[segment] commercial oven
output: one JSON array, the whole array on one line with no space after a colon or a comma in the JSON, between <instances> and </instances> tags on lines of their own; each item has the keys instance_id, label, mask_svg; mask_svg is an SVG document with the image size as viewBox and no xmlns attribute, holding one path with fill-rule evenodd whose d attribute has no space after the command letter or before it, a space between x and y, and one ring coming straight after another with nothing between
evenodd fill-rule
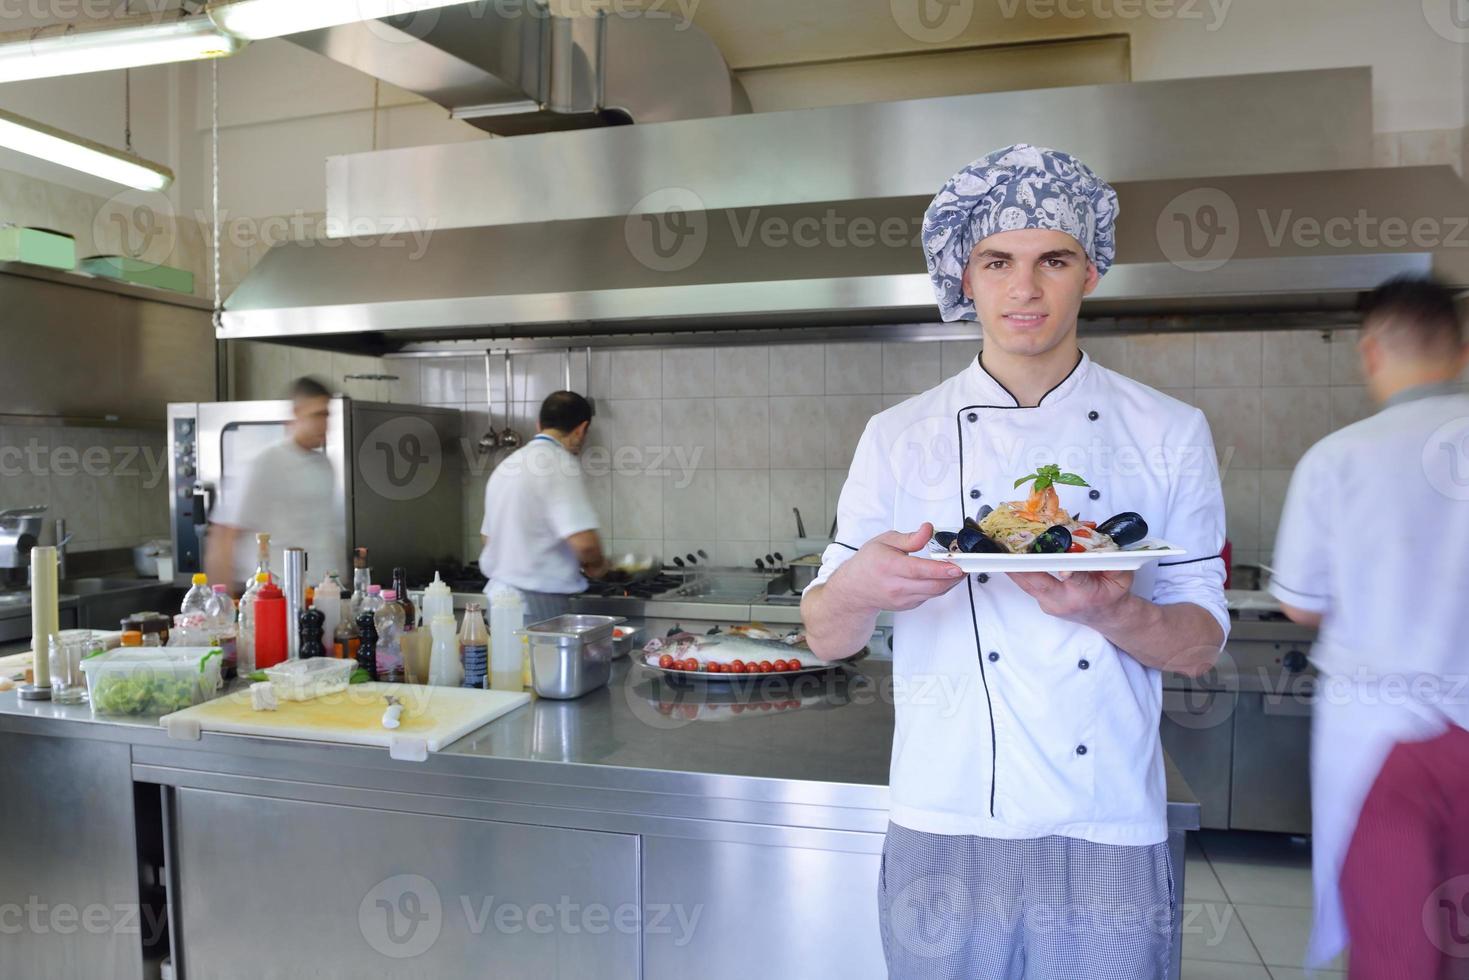
<instances>
[{"instance_id":1,"label":"commercial oven","mask_svg":"<svg viewBox=\"0 0 1469 980\"><path fill-rule=\"evenodd\" d=\"M337 397L332 399L324 453L333 466L333 500L321 502L322 520L341 521L346 547L367 546L376 580L385 581L392 567L404 566L412 583L430 581L436 568L457 568L462 562L462 475L465 451L461 438L460 410L373 402ZM256 456L265 448L286 438L293 407L289 400L169 404L168 410L170 517L176 584L187 585L192 574L203 570L203 546L210 516L242 488ZM343 553L333 567L350 583L350 553ZM334 569L310 569L318 579ZM272 546L289 547L290 541L273 541Z\"/></svg>"}]
</instances>

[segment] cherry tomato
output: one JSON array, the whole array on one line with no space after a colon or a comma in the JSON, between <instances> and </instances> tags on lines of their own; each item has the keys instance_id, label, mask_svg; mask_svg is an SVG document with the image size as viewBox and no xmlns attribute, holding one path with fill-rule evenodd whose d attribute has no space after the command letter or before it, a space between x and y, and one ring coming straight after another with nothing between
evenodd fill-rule
<instances>
[{"instance_id":1,"label":"cherry tomato","mask_svg":"<svg viewBox=\"0 0 1469 980\"><path fill-rule=\"evenodd\" d=\"M758 666L759 672L770 672L773 668L771 661L761 661Z\"/></svg>"},{"instance_id":2,"label":"cherry tomato","mask_svg":"<svg viewBox=\"0 0 1469 980\"><path fill-rule=\"evenodd\" d=\"M1077 528L1071 532L1073 537L1087 538L1091 538L1091 531L1084 528Z\"/></svg>"},{"instance_id":3,"label":"cherry tomato","mask_svg":"<svg viewBox=\"0 0 1469 980\"><path fill-rule=\"evenodd\" d=\"M724 664L715 662L711 662L708 666L709 672L714 673L725 673L728 667Z\"/></svg>"},{"instance_id":4,"label":"cherry tomato","mask_svg":"<svg viewBox=\"0 0 1469 980\"><path fill-rule=\"evenodd\" d=\"M673 668L675 661L671 654L664 654L659 657L658 662L659 667L665 669L669 669Z\"/></svg>"},{"instance_id":5,"label":"cherry tomato","mask_svg":"<svg viewBox=\"0 0 1469 980\"><path fill-rule=\"evenodd\" d=\"M1077 543L1072 543L1067 550L1068 553L1082 553L1086 551L1085 547Z\"/></svg>"},{"instance_id":6,"label":"cherry tomato","mask_svg":"<svg viewBox=\"0 0 1469 980\"><path fill-rule=\"evenodd\" d=\"M732 661L730 665L733 673L744 673L744 661L737 659Z\"/></svg>"},{"instance_id":7,"label":"cherry tomato","mask_svg":"<svg viewBox=\"0 0 1469 980\"><path fill-rule=\"evenodd\" d=\"M1098 525L1096 521L1080 521L1079 523L1090 529L1096 529Z\"/></svg>"}]
</instances>

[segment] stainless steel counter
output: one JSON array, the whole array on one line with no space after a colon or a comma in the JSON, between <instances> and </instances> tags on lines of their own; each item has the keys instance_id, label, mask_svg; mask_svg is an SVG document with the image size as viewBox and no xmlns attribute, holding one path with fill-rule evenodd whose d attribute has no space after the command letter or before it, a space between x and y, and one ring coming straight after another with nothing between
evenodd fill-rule
<instances>
[{"instance_id":1,"label":"stainless steel counter","mask_svg":"<svg viewBox=\"0 0 1469 980\"><path fill-rule=\"evenodd\" d=\"M620 661L609 688L572 702L536 701L469 735L422 763L393 761L381 750L217 734L192 742L169 741L153 719L93 720L88 709L18 701L14 692L0 692L0 757L22 809L8 829L22 838L77 818L44 805L69 760L99 785L131 779L135 801L99 799L85 809L86 827L101 840L131 839L168 857L141 874L171 874L169 935L175 961L217 977L287 975L309 963L331 976L461 975L475 963L493 962L508 976L743 977L749 970L749 931L729 924L759 922L762 945L784 951L760 967L767 977L881 976L874 890L888 803L887 777L892 725L889 663L870 659L825 677L767 678L725 688L673 683ZM521 904L554 903L558 895L582 903L633 904L641 910L637 936L554 930L548 935L488 928L466 915L480 895ZM380 890L415 874L433 892L445 936L412 960L397 961L369 926ZM68 857L23 864L25 890L77 903L126 892L125 883L97 876L90 862ZM10 967L43 961L50 944L68 940L71 962L109 963L87 975L142 976L113 966L116 940L27 934L0 949L0 975L33 975ZM1198 826L1198 803L1169 763L1169 820L1181 895L1183 831ZM653 919L666 909L701 910L704 925L679 934L659 933ZM45 773L23 765L25 758L47 758Z\"/></svg>"}]
</instances>

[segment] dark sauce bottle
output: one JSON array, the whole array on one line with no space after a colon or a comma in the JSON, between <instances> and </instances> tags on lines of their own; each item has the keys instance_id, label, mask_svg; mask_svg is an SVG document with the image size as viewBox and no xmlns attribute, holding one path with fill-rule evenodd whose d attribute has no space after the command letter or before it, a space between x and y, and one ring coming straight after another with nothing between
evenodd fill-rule
<instances>
[{"instance_id":1,"label":"dark sauce bottle","mask_svg":"<svg viewBox=\"0 0 1469 980\"><path fill-rule=\"evenodd\" d=\"M373 613L369 611L362 614L357 620L360 642L357 652L358 667L367 672L369 681L378 681L376 654L377 633Z\"/></svg>"}]
</instances>

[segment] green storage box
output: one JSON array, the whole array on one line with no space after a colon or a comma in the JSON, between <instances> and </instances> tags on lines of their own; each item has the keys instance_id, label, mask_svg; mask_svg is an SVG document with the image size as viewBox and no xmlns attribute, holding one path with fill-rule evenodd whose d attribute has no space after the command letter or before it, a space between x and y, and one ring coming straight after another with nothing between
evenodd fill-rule
<instances>
[{"instance_id":1,"label":"green storage box","mask_svg":"<svg viewBox=\"0 0 1469 980\"><path fill-rule=\"evenodd\" d=\"M194 275L186 270L122 256L103 255L84 258L81 263L81 271L97 276L189 294L194 292Z\"/></svg>"},{"instance_id":2,"label":"green storage box","mask_svg":"<svg viewBox=\"0 0 1469 980\"><path fill-rule=\"evenodd\" d=\"M0 261L13 261L66 270L74 270L76 266L76 247L73 237L54 231L8 224L0 226Z\"/></svg>"}]
</instances>

